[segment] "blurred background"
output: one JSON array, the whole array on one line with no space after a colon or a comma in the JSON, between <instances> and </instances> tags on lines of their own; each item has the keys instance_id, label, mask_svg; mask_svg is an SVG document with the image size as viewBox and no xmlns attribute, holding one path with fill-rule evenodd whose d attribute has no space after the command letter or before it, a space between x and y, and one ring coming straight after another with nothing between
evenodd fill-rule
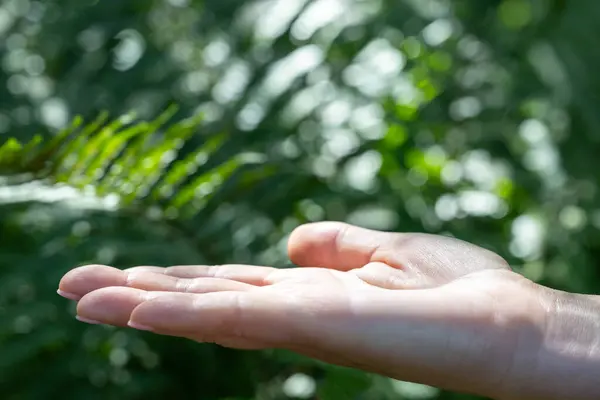
<instances>
[{"instance_id":1,"label":"blurred background","mask_svg":"<svg viewBox=\"0 0 600 400\"><path fill-rule=\"evenodd\" d=\"M453 235L501 253L520 273L551 287L586 293L600 292L600 202L596 164L600 151L600 53L594 50L600 30L599 1L531 0L0 0L0 144L13 137L25 142L38 134L51 139L80 114L88 123L106 110L115 118L133 111L143 120L153 120L171 104L179 105L174 122L199 114L204 118L184 139L159 142L154 165L144 152L120 153L133 168L113 174L109 185L93 170L62 168L41 181L21 176L19 168L6 169L0 177L0 391L2 399L265 399L465 399L474 398L313 362L287 352L241 352L128 330L86 325L74 320L74 305L54 294L64 272L86 262L119 266L241 263L286 266L285 240L293 228L308 221L339 220L377 229ZM147 187L170 172L177 182L151 197ZM103 149L100 142L87 141L87 158ZM99 185L107 195L101 201L88 192ZM81 146L67 156L81 159ZM253 160L244 171L239 160Z\"/></svg>"}]
</instances>

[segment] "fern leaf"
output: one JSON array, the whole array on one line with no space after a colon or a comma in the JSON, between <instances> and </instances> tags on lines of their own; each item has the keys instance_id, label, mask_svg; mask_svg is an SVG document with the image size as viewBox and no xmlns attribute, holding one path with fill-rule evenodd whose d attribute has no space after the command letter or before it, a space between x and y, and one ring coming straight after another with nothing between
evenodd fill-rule
<instances>
[{"instance_id":1,"label":"fern leaf","mask_svg":"<svg viewBox=\"0 0 600 400\"><path fill-rule=\"evenodd\" d=\"M206 141L206 143L197 150L191 153L181 160L174 163L173 165L165 175L161 181L161 185L157 186L152 193L152 198L156 200L170 198L187 177L197 172L198 168L205 164L212 153L214 153L225 141L226 136L223 134L218 134Z\"/></svg>"},{"instance_id":2,"label":"fern leaf","mask_svg":"<svg viewBox=\"0 0 600 400\"><path fill-rule=\"evenodd\" d=\"M198 148L181 158L179 152L198 131L203 120L200 114L166 126L178 109L174 105L153 121L135 121L132 114L110 121L107 113L103 113L86 125L81 117L77 117L70 126L51 139L45 141L38 135L24 145L15 139L7 140L0 148L0 175L13 175L28 172L33 174L33 179L44 180L51 183L63 183L80 190L93 188L94 193L99 196L117 195L121 206L144 205L150 208L159 206L162 215L194 215L207 204L231 178L247 188L258 184L260 180L276 173L277 169L272 167L264 168L268 163L260 154L241 152L223 158L224 154L215 155L227 142L228 134L220 133L208 136Z\"/></svg>"}]
</instances>

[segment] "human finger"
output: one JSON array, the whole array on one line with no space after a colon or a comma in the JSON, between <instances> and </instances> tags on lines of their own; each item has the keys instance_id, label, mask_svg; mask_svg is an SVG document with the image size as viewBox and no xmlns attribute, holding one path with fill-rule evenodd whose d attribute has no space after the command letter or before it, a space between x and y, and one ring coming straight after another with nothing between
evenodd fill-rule
<instances>
[{"instance_id":1,"label":"human finger","mask_svg":"<svg viewBox=\"0 0 600 400\"><path fill-rule=\"evenodd\" d=\"M152 267L136 267L124 270L129 273L136 272L148 272L161 273L168 276L190 279L197 278L214 278L231 280L258 286L269 285L268 279L271 274L279 270L278 268L263 266L229 264L227 265L217 265L213 266L197 265L190 265L172 266L164 268Z\"/></svg>"},{"instance_id":2,"label":"human finger","mask_svg":"<svg viewBox=\"0 0 600 400\"><path fill-rule=\"evenodd\" d=\"M80 321L91 324L103 324L121 327L129 327L141 330L149 330L148 327L130 322L132 313L139 305L157 298L165 299L161 304L169 306L172 314L180 312L178 305L183 297L193 301L193 295L189 293L177 293L174 297L172 292L147 292L139 289L120 287L110 287L97 290L83 297L78 305L77 317ZM157 334L181 337L200 342L209 342L232 348L250 350L263 349L270 346L258 340L251 340L233 335L229 335L225 332L218 336L207 336L204 332L196 330L187 331L176 325L164 324L151 330Z\"/></svg>"},{"instance_id":3,"label":"human finger","mask_svg":"<svg viewBox=\"0 0 600 400\"><path fill-rule=\"evenodd\" d=\"M149 291L175 292L190 293L203 293L223 291L242 291L249 290L257 287L253 285L233 280L218 278L203 277L193 278L184 278L151 272L137 271L129 271L125 273L127 277L126 286Z\"/></svg>"},{"instance_id":4,"label":"human finger","mask_svg":"<svg viewBox=\"0 0 600 400\"><path fill-rule=\"evenodd\" d=\"M300 266L307 267L313 267L330 268L345 271L361 267L371 262L375 253L389 250L393 247L395 234L372 230L337 222L320 222L300 226L293 231L288 241L288 251L291 261Z\"/></svg>"},{"instance_id":5,"label":"human finger","mask_svg":"<svg viewBox=\"0 0 600 400\"><path fill-rule=\"evenodd\" d=\"M126 286L127 277L123 271L112 267L101 265L88 265L73 269L65 274L60 281L58 292L63 297L73 300L78 301L85 295L99 288L115 286Z\"/></svg>"},{"instance_id":6,"label":"human finger","mask_svg":"<svg viewBox=\"0 0 600 400\"><path fill-rule=\"evenodd\" d=\"M305 267L318 267L335 269L345 271L361 268L370 263L376 262L385 264L399 271L405 271L415 276L425 275L439 284L476 271L487 269L497 269L510 270L510 266L498 255L488 250L464 241L440 235L433 235L418 233L393 233L376 231L337 222L323 222L300 226L290 236L288 250L291 260L298 265Z\"/></svg>"},{"instance_id":7,"label":"human finger","mask_svg":"<svg viewBox=\"0 0 600 400\"><path fill-rule=\"evenodd\" d=\"M104 324L123 327L126 327L133 309L151 296L148 292L139 289L124 287L106 287L91 292L83 296L77 304L77 319L92 324ZM153 295L158 295L158 292Z\"/></svg>"},{"instance_id":8,"label":"human finger","mask_svg":"<svg viewBox=\"0 0 600 400\"><path fill-rule=\"evenodd\" d=\"M240 284L231 283L226 285L233 290L242 290L242 282L251 285L266 285L268 276L277 268L239 265L207 266L179 266L163 268L162 267L142 266L122 270L104 265L88 265L73 269L65 274L59 284L58 294L66 298L77 301L90 292L104 287L121 286L127 286L136 287L147 290L182 290L188 288L201 287L209 281L190 281L194 279L199 278L220 279L225 286L225 281L236 282Z\"/></svg>"},{"instance_id":9,"label":"human finger","mask_svg":"<svg viewBox=\"0 0 600 400\"><path fill-rule=\"evenodd\" d=\"M285 302L276 295L256 292L232 292L226 292L201 294L179 293L161 294L139 304L132 312L128 325L135 328L160 333L164 331L183 332L188 336L193 335L197 340L227 344L226 342L259 343L263 346L275 346L290 342L297 329L290 315L290 311Z\"/></svg>"}]
</instances>

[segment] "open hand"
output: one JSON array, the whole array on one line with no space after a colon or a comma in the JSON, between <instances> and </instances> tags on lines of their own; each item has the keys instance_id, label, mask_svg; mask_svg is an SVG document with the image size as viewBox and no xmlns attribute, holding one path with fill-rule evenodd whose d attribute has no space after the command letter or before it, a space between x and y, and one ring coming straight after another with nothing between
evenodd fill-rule
<instances>
[{"instance_id":1,"label":"open hand","mask_svg":"<svg viewBox=\"0 0 600 400\"><path fill-rule=\"evenodd\" d=\"M506 262L494 253L461 241L441 236L377 232L340 223L327 222L301 226L290 236L289 258L302 268L283 269L238 265L212 266L136 267L124 271L106 266L86 266L72 270L61 279L59 294L78 302L78 319L87 322L124 326L242 349L283 348L335 364L358 368L403 380L424 383L448 389L508 398L528 384L518 377L535 367L535 356L546 321L545 289L511 271Z\"/></svg>"}]
</instances>

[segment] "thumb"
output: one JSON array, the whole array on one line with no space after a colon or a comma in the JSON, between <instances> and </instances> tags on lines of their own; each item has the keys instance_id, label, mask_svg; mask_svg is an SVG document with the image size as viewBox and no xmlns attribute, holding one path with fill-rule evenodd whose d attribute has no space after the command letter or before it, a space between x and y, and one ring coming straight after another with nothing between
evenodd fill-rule
<instances>
[{"instance_id":1,"label":"thumb","mask_svg":"<svg viewBox=\"0 0 600 400\"><path fill-rule=\"evenodd\" d=\"M424 277L432 279L438 284L478 271L488 269L510 269L506 261L493 252L464 241L444 236L419 233L394 233L371 230L339 222L322 222L300 226L291 234L288 245L289 258L298 266L327 268L345 271L358 269L372 263L386 264L397 272L403 271L415 277Z\"/></svg>"},{"instance_id":2,"label":"thumb","mask_svg":"<svg viewBox=\"0 0 600 400\"><path fill-rule=\"evenodd\" d=\"M395 237L399 234L371 230L339 222L319 222L300 226L292 232L288 244L288 253L292 262L302 267L313 267L328 268L346 271L362 267L372 261L377 252L378 257L384 253L388 253L392 250Z\"/></svg>"}]
</instances>

